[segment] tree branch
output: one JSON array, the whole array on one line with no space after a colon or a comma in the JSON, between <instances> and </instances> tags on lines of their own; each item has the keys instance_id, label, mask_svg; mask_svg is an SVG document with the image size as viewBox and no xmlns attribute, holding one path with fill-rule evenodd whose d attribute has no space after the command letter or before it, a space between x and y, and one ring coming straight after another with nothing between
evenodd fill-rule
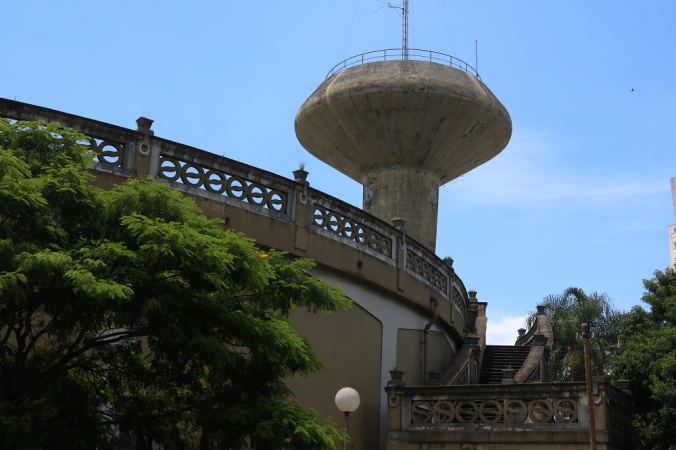
<instances>
[{"instance_id":1,"label":"tree branch","mask_svg":"<svg viewBox=\"0 0 676 450\"><path fill-rule=\"evenodd\" d=\"M69 347L64 356L57 364L57 366L60 365L68 359L75 349L79 345L89 329L93 324L95 320L96 316L99 311L97 310L91 315L87 323L83 326L75 340Z\"/></svg>"},{"instance_id":2,"label":"tree branch","mask_svg":"<svg viewBox=\"0 0 676 450\"><path fill-rule=\"evenodd\" d=\"M156 419L169 418L176 413L180 413L189 411L194 408L187 406L181 408L165 410L161 413L149 414L145 414L141 416L144 419ZM102 416L108 417L112 420L98 422L105 425L107 425L119 423L119 419L118 421L117 418L121 417L129 419L129 416L125 414L119 414L103 411L98 411L97 413Z\"/></svg>"},{"instance_id":3,"label":"tree branch","mask_svg":"<svg viewBox=\"0 0 676 450\"><path fill-rule=\"evenodd\" d=\"M144 329L140 329L140 330L125 332L114 338L110 339L108 335L98 337L89 341L78 350L64 356L55 366L62 366L66 361L71 360L83 354L92 349L106 345L110 345L129 338L145 336L149 334L150 330Z\"/></svg>"},{"instance_id":4,"label":"tree branch","mask_svg":"<svg viewBox=\"0 0 676 450\"><path fill-rule=\"evenodd\" d=\"M47 330L47 328L44 328L41 330L33 336L31 336L31 340L29 344L26 348L25 353L26 357L31 352L37 341Z\"/></svg>"}]
</instances>

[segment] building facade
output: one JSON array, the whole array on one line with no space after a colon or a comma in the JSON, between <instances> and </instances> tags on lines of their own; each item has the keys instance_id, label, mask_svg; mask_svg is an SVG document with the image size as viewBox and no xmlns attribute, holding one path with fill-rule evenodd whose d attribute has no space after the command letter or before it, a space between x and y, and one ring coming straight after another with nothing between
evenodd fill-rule
<instances>
[{"instance_id":1,"label":"building facade","mask_svg":"<svg viewBox=\"0 0 676 450\"><path fill-rule=\"evenodd\" d=\"M581 384L552 384L549 363L552 324L540 313L533 327L519 336L514 347L493 348L485 343L487 303L480 301L476 291L467 291L450 258L440 259L435 252L438 187L496 156L507 144L512 129L508 114L474 72L453 66L459 62L433 62L430 51L426 61L364 61L333 70L297 114L295 131L304 146L364 185L364 210L309 187L307 171L296 171L293 180L217 155L155 136L149 119L139 118L135 130L1 98L0 114L11 119L56 122L86 134L98 161L92 169L98 186L107 189L130 178L151 177L193 198L207 217L222 219L227 227L245 233L263 247L279 249L318 262L313 274L338 285L354 301L351 309L326 316L295 311L290 319L298 333L310 340L327 370L309 378L287 380L298 402L342 424L342 413L335 408L334 395L346 385L359 391L361 404L350 420L351 449L465 449L538 448L556 441L554 448L583 448L590 426L586 406L593 400L601 448L623 448L631 394L609 385L608 380L595 380L595 397L588 400ZM416 117L417 130L410 131L411 117Z\"/></svg>"}]
</instances>

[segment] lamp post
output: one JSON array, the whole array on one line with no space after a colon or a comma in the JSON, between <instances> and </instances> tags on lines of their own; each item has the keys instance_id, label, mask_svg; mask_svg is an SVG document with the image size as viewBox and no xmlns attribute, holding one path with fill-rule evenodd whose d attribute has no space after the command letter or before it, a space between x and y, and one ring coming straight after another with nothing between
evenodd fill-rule
<instances>
[{"instance_id":1,"label":"lamp post","mask_svg":"<svg viewBox=\"0 0 676 450\"><path fill-rule=\"evenodd\" d=\"M592 376L589 335L587 323L583 323L582 327L584 350L586 383L587 391L589 416L590 438L590 446L591 450L597 450L597 444L595 426L595 421L594 402L592 386Z\"/></svg>"},{"instance_id":2,"label":"lamp post","mask_svg":"<svg viewBox=\"0 0 676 450\"><path fill-rule=\"evenodd\" d=\"M360 397L358 393L355 389L346 386L338 391L335 397L335 403L338 409L345 414L345 433L348 434L349 416L350 413L355 411L359 407L360 401ZM344 450L348 450L348 440L344 439Z\"/></svg>"}]
</instances>

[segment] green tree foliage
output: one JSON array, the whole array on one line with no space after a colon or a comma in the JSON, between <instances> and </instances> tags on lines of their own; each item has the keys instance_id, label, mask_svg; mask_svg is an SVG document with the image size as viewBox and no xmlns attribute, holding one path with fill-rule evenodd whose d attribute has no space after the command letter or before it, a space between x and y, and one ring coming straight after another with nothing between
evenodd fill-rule
<instances>
[{"instance_id":1,"label":"green tree foliage","mask_svg":"<svg viewBox=\"0 0 676 450\"><path fill-rule=\"evenodd\" d=\"M619 348L618 342L622 313L612 308L612 304L607 295L594 292L587 294L580 288L570 287L559 295L551 295L544 298L541 304L545 307L545 311L551 320L554 339L551 355L554 381L584 381L584 349L582 340L581 325L587 322L590 332L590 344L593 375L608 375L612 369L612 355L616 353ZM531 315L530 321L534 321L534 315Z\"/></svg>"},{"instance_id":2,"label":"green tree foliage","mask_svg":"<svg viewBox=\"0 0 676 450\"><path fill-rule=\"evenodd\" d=\"M154 181L131 180L107 192L91 186L93 176L86 171L93 161L84 136L53 124L0 120L0 449L149 449L154 444L169 449L219 449L334 448L342 434L329 423L317 424L316 412L298 407L284 381L287 377L317 373L322 367L308 341L299 337L290 326L286 316L297 306L321 313L350 306L340 290L308 274L314 263L306 259L291 260L278 251L261 252L250 240L201 215L193 201Z\"/></svg>"},{"instance_id":3,"label":"green tree foliage","mask_svg":"<svg viewBox=\"0 0 676 450\"><path fill-rule=\"evenodd\" d=\"M676 278L676 271L669 267L665 272L656 271L652 280L644 280L645 292L642 299L650 308L649 312L637 305L623 318L623 329L620 336L624 352L616 358L614 378L629 380L636 406L637 414L633 424L634 434L638 439L637 448L661 450L676 449Z\"/></svg>"}]
</instances>

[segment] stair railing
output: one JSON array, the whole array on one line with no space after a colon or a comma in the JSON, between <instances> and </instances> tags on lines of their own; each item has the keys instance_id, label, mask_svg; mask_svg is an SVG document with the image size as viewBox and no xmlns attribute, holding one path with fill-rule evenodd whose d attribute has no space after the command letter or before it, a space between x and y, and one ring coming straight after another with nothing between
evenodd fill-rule
<instances>
[{"instance_id":1,"label":"stair railing","mask_svg":"<svg viewBox=\"0 0 676 450\"><path fill-rule=\"evenodd\" d=\"M481 348L478 337L465 337L465 343L455 357L451 366L446 369L442 375L439 382L440 385L452 385L456 386L463 385L476 384L478 381L481 356Z\"/></svg>"},{"instance_id":2,"label":"stair railing","mask_svg":"<svg viewBox=\"0 0 676 450\"><path fill-rule=\"evenodd\" d=\"M530 346L529 354L523 364L514 377L515 383L547 382L552 380L551 355L551 347L553 339L552 325L542 306L538 306L538 311L535 317L535 321L529 331L518 338L514 346Z\"/></svg>"}]
</instances>

